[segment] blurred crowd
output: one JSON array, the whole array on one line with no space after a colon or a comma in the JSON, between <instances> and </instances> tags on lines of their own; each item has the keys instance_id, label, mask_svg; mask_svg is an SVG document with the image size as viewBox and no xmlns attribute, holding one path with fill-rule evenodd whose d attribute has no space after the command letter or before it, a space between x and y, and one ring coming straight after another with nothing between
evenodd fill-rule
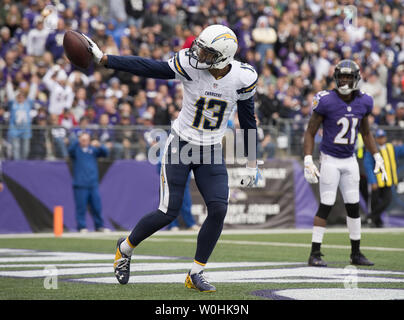
<instances>
[{"instance_id":1,"label":"blurred crowd","mask_svg":"<svg viewBox=\"0 0 404 320\"><path fill-rule=\"evenodd\" d=\"M334 87L333 74L335 63L344 58L354 59L361 67L361 89L374 97L374 106L371 122L376 126L404 127L404 14L404 6L401 0L332 1L316 0L206 0L77 0L48 1L44 0L3 0L0 9L0 102L0 146L7 146L0 156L15 159L41 159L47 156L45 131L31 128L51 126L52 153L58 158L66 158L66 143L83 131L91 132L93 138L109 145L113 159L143 157L148 144L147 133L153 126L169 126L181 108L182 88L177 80L156 80L92 65L88 70L80 70L71 65L63 53L63 37L66 30L72 29L90 36L105 53L116 55L134 55L167 61L176 51L189 46L205 26L217 23L227 25L235 31L239 41L239 49L236 58L255 67L259 74L256 101L257 120L261 128L275 126L281 130L287 130L281 125L283 119L292 119L291 136L299 144L307 120L310 116L312 98L316 92ZM269 130L259 129L260 152L263 157L273 157L275 142ZM229 125L238 128L237 115ZM131 130L130 125L140 125L141 130Z\"/></svg>"}]
</instances>

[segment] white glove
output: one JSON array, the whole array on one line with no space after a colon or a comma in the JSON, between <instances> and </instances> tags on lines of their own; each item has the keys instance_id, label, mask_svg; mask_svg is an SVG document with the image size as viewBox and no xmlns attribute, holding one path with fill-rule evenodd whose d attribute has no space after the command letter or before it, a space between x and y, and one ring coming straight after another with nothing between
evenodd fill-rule
<instances>
[{"instance_id":1,"label":"white glove","mask_svg":"<svg viewBox=\"0 0 404 320\"><path fill-rule=\"evenodd\" d=\"M376 174L380 172L381 172L382 176L382 180L387 181L387 175L384 164L384 161L380 153L378 152L373 155L375 162L374 173Z\"/></svg>"},{"instance_id":2,"label":"white glove","mask_svg":"<svg viewBox=\"0 0 404 320\"><path fill-rule=\"evenodd\" d=\"M259 164L263 164L263 161L257 161L257 163L256 167L252 167L246 166L246 172L243 176L240 183L242 187L251 187L256 186L259 180L262 179L261 171L258 167Z\"/></svg>"},{"instance_id":3,"label":"white glove","mask_svg":"<svg viewBox=\"0 0 404 320\"><path fill-rule=\"evenodd\" d=\"M54 73L55 73L61 69L60 65L56 64L54 66L53 65L51 69L53 74Z\"/></svg>"},{"instance_id":4,"label":"white glove","mask_svg":"<svg viewBox=\"0 0 404 320\"><path fill-rule=\"evenodd\" d=\"M310 155L306 155L304 158L304 176L307 182L308 182L311 184L313 184L318 183L318 179L320 176L319 170L317 168L313 162L312 156Z\"/></svg>"},{"instance_id":5,"label":"white glove","mask_svg":"<svg viewBox=\"0 0 404 320\"><path fill-rule=\"evenodd\" d=\"M84 38L88 41L89 45L89 51L93 56L94 62L98 64L99 64L104 54L99 48L95 42L85 35L86 34L81 33Z\"/></svg>"}]
</instances>

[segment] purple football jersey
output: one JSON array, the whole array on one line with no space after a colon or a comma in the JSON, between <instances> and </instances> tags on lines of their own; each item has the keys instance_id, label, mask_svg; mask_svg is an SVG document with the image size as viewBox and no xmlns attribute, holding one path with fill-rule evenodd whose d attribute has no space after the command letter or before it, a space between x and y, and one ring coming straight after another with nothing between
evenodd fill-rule
<instances>
[{"instance_id":1,"label":"purple football jersey","mask_svg":"<svg viewBox=\"0 0 404 320\"><path fill-rule=\"evenodd\" d=\"M335 90L326 90L317 93L313 100L313 110L323 116L323 136L320 147L320 151L331 156L339 158L346 158L352 156L354 152L356 140L362 118L371 113L373 106L373 101L372 97L360 91L356 91L354 99L347 103L340 98Z\"/></svg>"}]
</instances>

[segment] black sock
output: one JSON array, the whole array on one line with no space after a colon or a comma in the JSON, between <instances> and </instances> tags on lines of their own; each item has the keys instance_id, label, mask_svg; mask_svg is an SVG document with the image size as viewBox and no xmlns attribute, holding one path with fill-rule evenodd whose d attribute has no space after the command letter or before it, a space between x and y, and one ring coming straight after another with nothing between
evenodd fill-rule
<instances>
[{"instance_id":1,"label":"black sock","mask_svg":"<svg viewBox=\"0 0 404 320\"><path fill-rule=\"evenodd\" d=\"M311 253L315 252L319 252L321 248L321 243L312 242L312 244Z\"/></svg>"},{"instance_id":2,"label":"black sock","mask_svg":"<svg viewBox=\"0 0 404 320\"><path fill-rule=\"evenodd\" d=\"M352 254L358 254L360 251L360 240L352 240L351 238L350 242L351 241Z\"/></svg>"}]
</instances>

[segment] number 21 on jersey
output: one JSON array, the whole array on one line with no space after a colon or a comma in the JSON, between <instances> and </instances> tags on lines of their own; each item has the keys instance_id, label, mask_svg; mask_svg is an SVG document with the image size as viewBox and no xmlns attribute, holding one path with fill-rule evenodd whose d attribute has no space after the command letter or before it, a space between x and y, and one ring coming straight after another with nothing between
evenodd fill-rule
<instances>
[{"instance_id":1,"label":"number 21 on jersey","mask_svg":"<svg viewBox=\"0 0 404 320\"><path fill-rule=\"evenodd\" d=\"M353 144L355 143L356 133L356 128L358 124L358 118L352 118L342 117L337 121L337 125L341 126L341 128L334 140L334 143L339 144ZM347 135L350 130L350 136L348 139Z\"/></svg>"}]
</instances>

